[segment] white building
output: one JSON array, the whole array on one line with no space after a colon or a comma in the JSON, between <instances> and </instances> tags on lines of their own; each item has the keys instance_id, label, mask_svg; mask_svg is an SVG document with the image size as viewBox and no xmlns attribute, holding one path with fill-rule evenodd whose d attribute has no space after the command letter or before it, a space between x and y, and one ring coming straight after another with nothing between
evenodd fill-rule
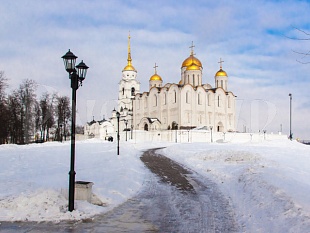
<instances>
[{"instance_id":1,"label":"white building","mask_svg":"<svg viewBox=\"0 0 310 233\"><path fill-rule=\"evenodd\" d=\"M109 121L102 124L88 123L85 127L85 135L93 134L97 137L103 138L110 132L112 127L117 131L117 112L120 112L120 132L140 130L148 131L184 129L188 130L196 128L201 128L218 132L231 132L236 130L235 95L228 88L228 75L222 68L222 60L220 60L220 69L215 73L214 80L214 88L211 84L203 83L203 66L199 59L194 56L193 46L191 46L191 52L189 57L185 59L181 66L181 73L179 83L168 83L164 84L162 78L157 72L157 67L155 63L155 74L149 78L149 90L144 92L140 92L140 84L137 80L137 70L133 67L132 63L130 43L130 35L128 38L128 53L127 64L122 72L122 78L119 83L118 100L118 104L117 109L112 111L112 116ZM93 132L103 132L96 134ZM97 129L99 127L103 130Z\"/></svg>"}]
</instances>

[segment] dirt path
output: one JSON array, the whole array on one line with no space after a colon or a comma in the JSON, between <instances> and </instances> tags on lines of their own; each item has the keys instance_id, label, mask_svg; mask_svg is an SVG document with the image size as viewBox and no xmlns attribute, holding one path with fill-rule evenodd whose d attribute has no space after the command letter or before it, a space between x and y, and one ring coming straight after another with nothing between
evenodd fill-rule
<instances>
[{"instance_id":1,"label":"dirt path","mask_svg":"<svg viewBox=\"0 0 310 233\"><path fill-rule=\"evenodd\" d=\"M103 215L97 216L92 220L80 222L64 222L52 224L46 223L2 223L0 226L0 231L7 232L136 232L228 232L240 232L235 219L234 214L228 201L221 193L214 183L183 167L172 160L159 154L158 149L153 149L145 152L140 158L150 170L150 171L141 191L133 198L109 212Z\"/></svg>"}]
</instances>

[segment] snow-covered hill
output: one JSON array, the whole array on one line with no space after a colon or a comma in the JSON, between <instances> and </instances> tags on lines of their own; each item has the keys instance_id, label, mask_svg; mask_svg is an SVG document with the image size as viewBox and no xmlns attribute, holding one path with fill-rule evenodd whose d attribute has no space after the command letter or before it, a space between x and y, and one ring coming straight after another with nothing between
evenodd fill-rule
<instances>
[{"instance_id":1,"label":"snow-covered hill","mask_svg":"<svg viewBox=\"0 0 310 233\"><path fill-rule=\"evenodd\" d=\"M70 142L61 143L55 142L22 146L12 145L0 145L0 221L60 221L66 219L79 219L88 218L95 214L108 211L134 195L142 188L148 172L139 158L143 150L154 147L166 147L163 151L166 155L207 177L217 183L222 191L230 200L240 223L241 229L248 232L306 232L310 225L310 147L296 142L287 140L273 141L266 141L259 143L173 143L141 143L121 142L120 156L116 156L116 143L92 139L78 142L76 146L76 180L90 181L94 183L93 192L107 205L103 207L92 205L83 201L76 201L75 210L71 213L67 211L67 201L61 193L68 188L68 176L70 160Z\"/></svg>"}]
</instances>

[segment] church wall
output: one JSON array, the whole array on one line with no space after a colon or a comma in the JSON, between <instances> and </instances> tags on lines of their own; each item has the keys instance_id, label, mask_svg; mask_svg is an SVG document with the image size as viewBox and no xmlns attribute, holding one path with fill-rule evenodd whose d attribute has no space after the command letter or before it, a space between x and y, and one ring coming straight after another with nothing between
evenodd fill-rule
<instances>
[{"instance_id":1,"label":"church wall","mask_svg":"<svg viewBox=\"0 0 310 233\"><path fill-rule=\"evenodd\" d=\"M168 90L168 95L167 104L168 114L167 124L169 128L169 125L171 129L173 122L174 124L176 123L179 127L180 123L180 115L179 117L180 110L179 112L181 102L179 90L178 85L174 84L172 84Z\"/></svg>"}]
</instances>

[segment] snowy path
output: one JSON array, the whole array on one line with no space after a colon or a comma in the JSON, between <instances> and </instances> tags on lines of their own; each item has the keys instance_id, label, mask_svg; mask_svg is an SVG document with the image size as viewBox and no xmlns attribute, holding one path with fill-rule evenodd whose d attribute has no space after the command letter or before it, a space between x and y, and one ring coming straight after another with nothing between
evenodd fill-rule
<instances>
[{"instance_id":1,"label":"snowy path","mask_svg":"<svg viewBox=\"0 0 310 233\"><path fill-rule=\"evenodd\" d=\"M157 169L156 175L149 173L148 177L144 183L144 187L136 197L130 199L122 205L103 215L97 216L91 220L79 222L62 222L53 224L45 223L1 223L1 230L7 232L104 232L239 232L238 227L234 218L234 214L227 200L218 189L216 184L204 178L203 179L196 173L186 170L171 160L165 157L155 153L155 150L148 150L141 158L149 168L160 165ZM158 161L155 165L153 161Z\"/></svg>"}]
</instances>

